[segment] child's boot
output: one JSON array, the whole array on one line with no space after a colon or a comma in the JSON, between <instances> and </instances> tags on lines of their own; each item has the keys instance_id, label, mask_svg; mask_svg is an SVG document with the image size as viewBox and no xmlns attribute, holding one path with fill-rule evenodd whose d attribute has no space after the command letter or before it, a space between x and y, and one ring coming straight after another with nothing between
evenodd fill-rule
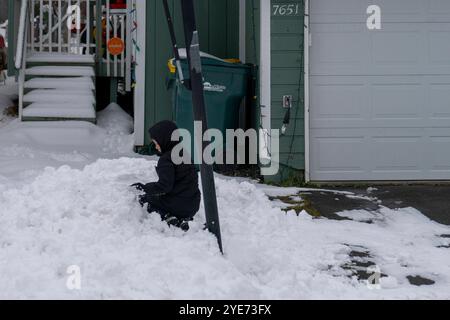
<instances>
[{"instance_id":1,"label":"child's boot","mask_svg":"<svg viewBox=\"0 0 450 320\"><path fill-rule=\"evenodd\" d=\"M182 220L179 225L179 228L185 232L189 231L189 225L188 221Z\"/></svg>"}]
</instances>

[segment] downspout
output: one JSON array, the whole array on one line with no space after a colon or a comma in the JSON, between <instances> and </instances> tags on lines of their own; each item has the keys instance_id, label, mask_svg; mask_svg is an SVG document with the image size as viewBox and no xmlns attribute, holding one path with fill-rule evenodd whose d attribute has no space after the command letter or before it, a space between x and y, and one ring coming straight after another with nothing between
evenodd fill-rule
<instances>
[{"instance_id":1,"label":"downspout","mask_svg":"<svg viewBox=\"0 0 450 320\"><path fill-rule=\"evenodd\" d=\"M311 182L310 169L311 165L310 160L310 95L310 81L309 77L310 73L309 62L309 57L311 40L309 10L309 0L305 0L304 17L305 17L304 26L304 68L305 72L304 79L304 100L305 106L304 110L305 126L305 182Z\"/></svg>"},{"instance_id":2,"label":"downspout","mask_svg":"<svg viewBox=\"0 0 450 320\"><path fill-rule=\"evenodd\" d=\"M134 100L134 127L135 147L143 147L145 143L145 120L146 116L145 112L146 100L146 54L146 40L147 24L146 26L147 5L152 6L151 2L143 1L136 1L136 19L138 24L138 28L136 31L136 42L134 45L139 48L135 52L136 56L135 79L136 82Z\"/></svg>"},{"instance_id":3,"label":"downspout","mask_svg":"<svg viewBox=\"0 0 450 320\"><path fill-rule=\"evenodd\" d=\"M260 113L261 119L259 137L259 153L260 161L263 166L267 166L271 165L272 158L271 149L271 0L260 0L260 83Z\"/></svg>"}]
</instances>

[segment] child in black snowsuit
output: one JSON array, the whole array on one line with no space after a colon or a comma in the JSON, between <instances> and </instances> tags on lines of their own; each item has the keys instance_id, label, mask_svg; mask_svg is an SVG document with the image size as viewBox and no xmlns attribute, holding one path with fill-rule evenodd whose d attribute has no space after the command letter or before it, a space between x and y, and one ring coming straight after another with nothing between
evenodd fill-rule
<instances>
[{"instance_id":1,"label":"child in black snowsuit","mask_svg":"<svg viewBox=\"0 0 450 320\"><path fill-rule=\"evenodd\" d=\"M190 164L185 164L175 165L172 160L171 155L173 149L178 142L171 141L172 133L178 129L176 125L170 121L162 121L149 130L150 136L160 157L156 170L160 181L146 184L138 183L132 186L146 193L140 196L139 201L142 206L148 204L147 209L149 213L159 213L164 221L170 225L179 227L186 231L189 229L188 221L191 221L199 209L201 197L198 185L198 176L194 165Z\"/></svg>"}]
</instances>

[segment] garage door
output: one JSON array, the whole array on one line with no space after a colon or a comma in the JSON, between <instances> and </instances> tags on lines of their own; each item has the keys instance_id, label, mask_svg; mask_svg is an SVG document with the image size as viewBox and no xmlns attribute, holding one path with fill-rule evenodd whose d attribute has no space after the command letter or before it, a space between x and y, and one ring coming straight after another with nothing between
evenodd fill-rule
<instances>
[{"instance_id":1,"label":"garage door","mask_svg":"<svg viewBox=\"0 0 450 320\"><path fill-rule=\"evenodd\" d=\"M450 180L450 0L310 0L311 31L310 66L310 173L312 181L385 180ZM375 3L381 7L382 29L370 31L367 27L367 7Z\"/></svg>"}]
</instances>

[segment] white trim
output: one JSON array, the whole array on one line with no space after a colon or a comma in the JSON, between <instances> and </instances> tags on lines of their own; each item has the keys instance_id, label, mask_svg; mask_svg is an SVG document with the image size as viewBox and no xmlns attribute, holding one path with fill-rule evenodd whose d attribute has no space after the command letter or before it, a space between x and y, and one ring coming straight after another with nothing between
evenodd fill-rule
<instances>
[{"instance_id":1,"label":"white trim","mask_svg":"<svg viewBox=\"0 0 450 320\"><path fill-rule=\"evenodd\" d=\"M133 51L132 36L132 26L133 22L132 20L133 14L131 14L133 7L133 0L127 0L127 4L126 27L126 60L125 83L125 89L127 92L131 92L132 78L131 80L132 72L132 55Z\"/></svg>"},{"instance_id":2,"label":"white trim","mask_svg":"<svg viewBox=\"0 0 450 320\"><path fill-rule=\"evenodd\" d=\"M309 0L305 0L304 31L304 68L305 72L304 81L304 105L305 133L305 182L311 182L310 171L310 90L310 70L309 51L311 35L310 31L309 4Z\"/></svg>"},{"instance_id":3,"label":"white trim","mask_svg":"<svg viewBox=\"0 0 450 320\"><path fill-rule=\"evenodd\" d=\"M260 148L259 152L262 162L270 163L271 159L271 147L270 143L271 121L271 0L260 0L260 100L262 133L264 137L262 143L260 143Z\"/></svg>"},{"instance_id":4,"label":"white trim","mask_svg":"<svg viewBox=\"0 0 450 320\"><path fill-rule=\"evenodd\" d=\"M246 0L239 0L239 58L242 63L246 63Z\"/></svg>"},{"instance_id":5,"label":"white trim","mask_svg":"<svg viewBox=\"0 0 450 320\"><path fill-rule=\"evenodd\" d=\"M136 76L135 99L134 108L134 124L135 146L144 146L145 140L145 96L146 74L146 5L146 1L136 1L136 9L137 20L139 22L136 42L140 49L138 52L136 49L136 66L135 70Z\"/></svg>"},{"instance_id":6,"label":"white trim","mask_svg":"<svg viewBox=\"0 0 450 320\"><path fill-rule=\"evenodd\" d=\"M107 48L110 40L110 16L111 18L110 11L110 0L106 0L106 42L105 47ZM110 55L107 49L105 49L106 50L107 70L107 76L110 77L111 77L111 70L110 59L111 61Z\"/></svg>"}]
</instances>

